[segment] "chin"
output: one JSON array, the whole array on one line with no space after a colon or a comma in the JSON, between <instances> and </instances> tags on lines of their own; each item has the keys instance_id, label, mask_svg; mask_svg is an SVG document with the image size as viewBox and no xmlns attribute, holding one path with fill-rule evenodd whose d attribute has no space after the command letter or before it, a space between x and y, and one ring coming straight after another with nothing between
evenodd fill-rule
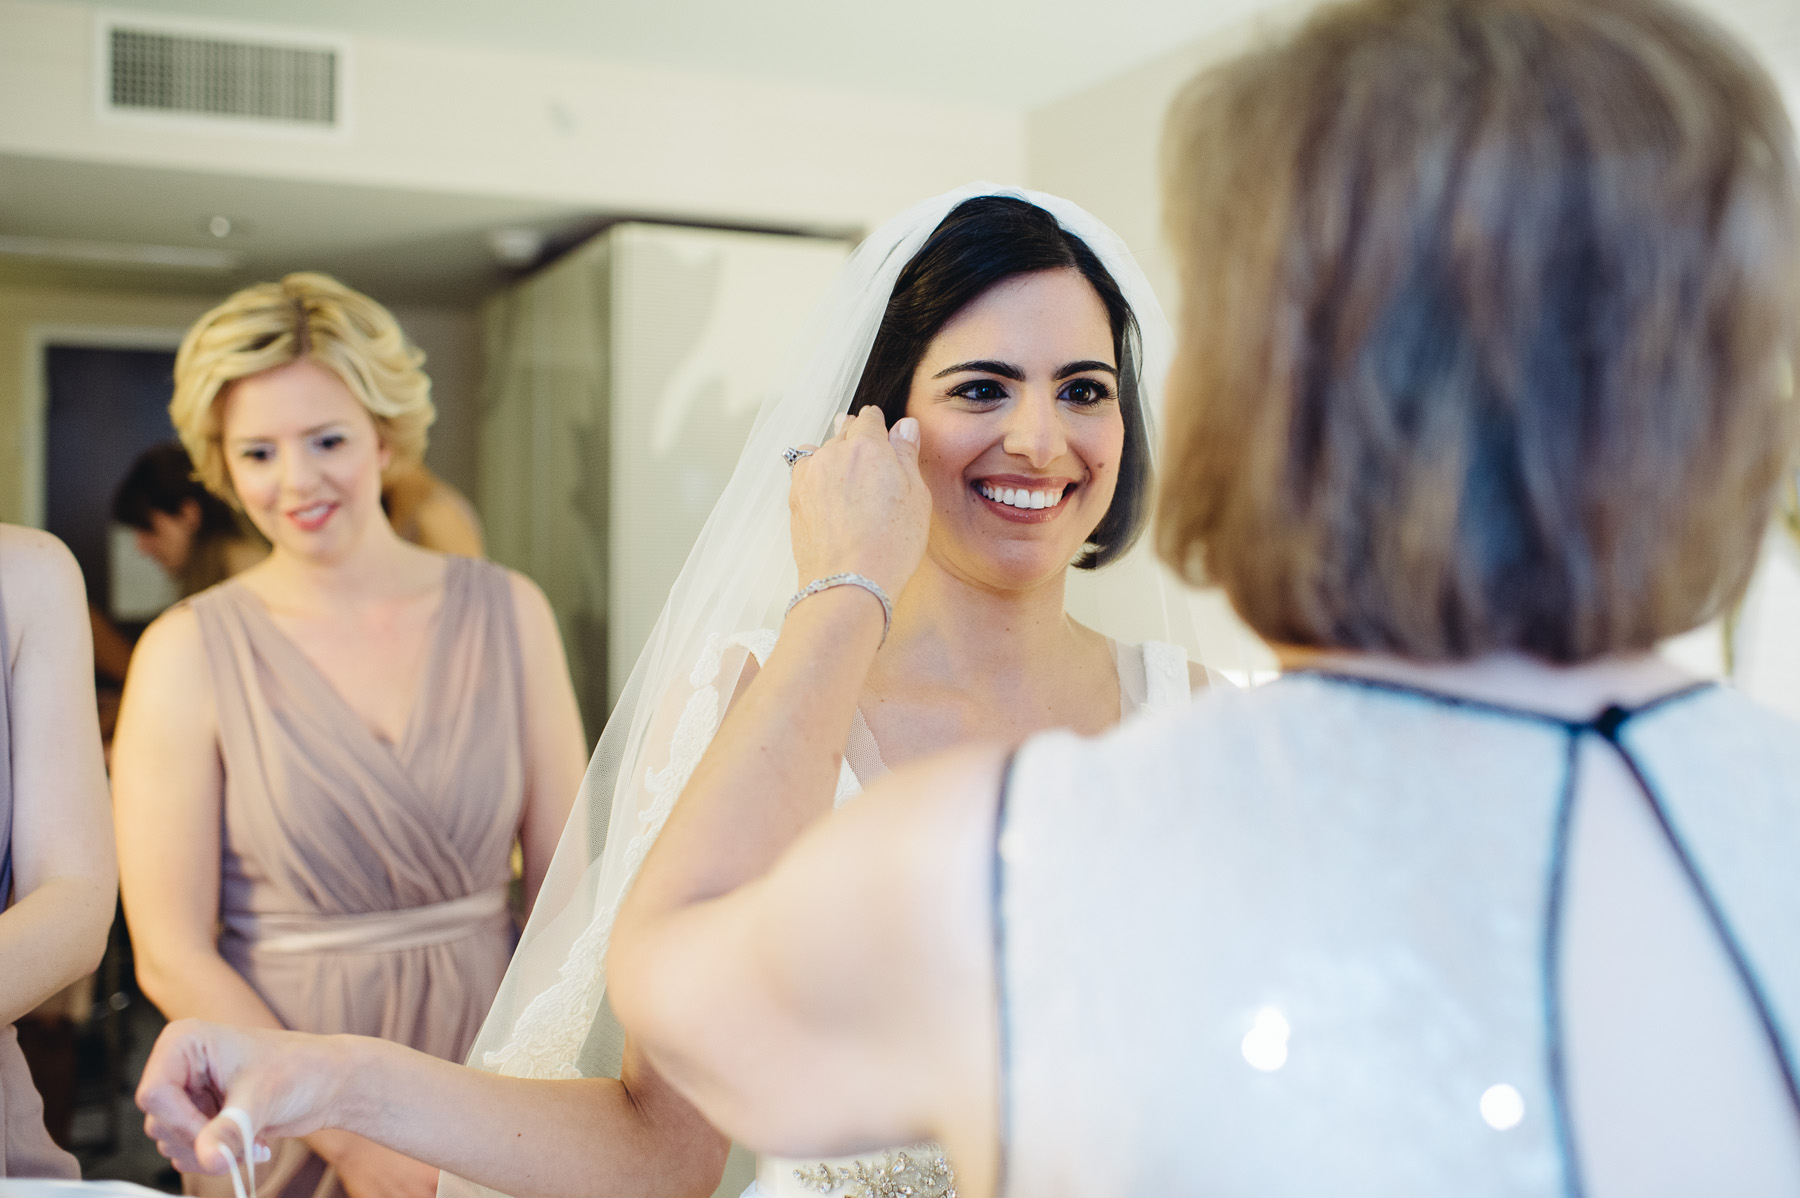
<instances>
[{"instance_id":1,"label":"chin","mask_svg":"<svg viewBox=\"0 0 1800 1198\"><path fill-rule=\"evenodd\" d=\"M972 572L986 584L999 591L1029 591L1056 580L1070 568L1068 563L1079 553L1079 546L1063 554L1060 547L1032 546L1031 551L997 557L989 556L978 563Z\"/></svg>"},{"instance_id":2,"label":"chin","mask_svg":"<svg viewBox=\"0 0 1800 1198\"><path fill-rule=\"evenodd\" d=\"M284 537L278 543L288 552L298 558L324 563L332 562L343 556L349 547L349 539L339 528L327 527L314 534L307 534L291 529L284 529Z\"/></svg>"}]
</instances>

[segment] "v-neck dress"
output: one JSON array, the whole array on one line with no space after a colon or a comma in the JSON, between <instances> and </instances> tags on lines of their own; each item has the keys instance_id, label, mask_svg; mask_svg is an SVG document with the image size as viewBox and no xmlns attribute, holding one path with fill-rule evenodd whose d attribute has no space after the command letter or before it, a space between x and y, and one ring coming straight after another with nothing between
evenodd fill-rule
<instances>
[{"instance_id":1,"label":"v-neck dress","mask_svg":"<svg viewBox=\"0 0 1800 1198\"><path fill-rule=\"evenodd\" d=\"M500 983L515 939L506 899L510 851L521 814L524 784L522 666L507 571L490 563L451 556L428 661L406 730L397 746L377 735L272 619L258 597L240 582L230 580L187 601L198 618L216 701L224 778L219 951L290 1029L380 1036L455 1062L464 1058ZM322 1161L309 1155L276 1163L274 1186L258 1186L266 1194L328 1193L337 1188Z\"/></svg>"}]
</instances>

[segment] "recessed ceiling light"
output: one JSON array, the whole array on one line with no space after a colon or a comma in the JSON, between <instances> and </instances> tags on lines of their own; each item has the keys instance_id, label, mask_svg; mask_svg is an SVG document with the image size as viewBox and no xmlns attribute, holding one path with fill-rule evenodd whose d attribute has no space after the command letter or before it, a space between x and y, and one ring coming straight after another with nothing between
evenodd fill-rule
<instances>
[{"instance_id":1,"label":"recessed ceiling light","mask_svg":"<svg viewBox=\"0 0 1800 1198\"><path fill-rule=\"evenodd\" d=\"M512 268L525 268L535 263L542 251L546 240L545 235L538 230L526 227L506 227L493 230L487 235L487 244L496 261L504 266Z\"/></svg>"}]
</instances>

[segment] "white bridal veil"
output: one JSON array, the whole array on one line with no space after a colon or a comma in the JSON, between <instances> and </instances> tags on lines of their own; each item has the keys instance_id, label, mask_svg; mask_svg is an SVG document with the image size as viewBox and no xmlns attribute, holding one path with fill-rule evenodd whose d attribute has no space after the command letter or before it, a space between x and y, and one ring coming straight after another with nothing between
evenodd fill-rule
<instances>
[{"instance_id":1,"label":"white bridal veil","mask_svg":"<svg viewBox=\"0 0 1800 1198\"><path fill-rule=\"evenodd\" d=\"M920 203L871 234L851 256L762 406L735 471L701 532L606 726L528 925L468 1063L507 1076L570 1078L616 1074L620 1051L618 1026L603 1011L608 935L621 900L720 720L748 645L763 653L790 597L798 584L790 547L784 447L824 439L858 384L897 275L954 206L975 195L1006 194L1037 204L1091 248L1120 287L1141 329L1136 354L1147 436L1154 453L1162 388L1172 352L1172 334L1160 306L1127 248L1109 228L1072 203L1040 193L975 184ZM1121 641L1165 640L1181 644L1195 657L1220 666L1221 644L1201 646L1204 613L1140 543L1129 555L1099 571L1070 571L1068 607L1077 619Z\"/></svg>"}]
</instances>

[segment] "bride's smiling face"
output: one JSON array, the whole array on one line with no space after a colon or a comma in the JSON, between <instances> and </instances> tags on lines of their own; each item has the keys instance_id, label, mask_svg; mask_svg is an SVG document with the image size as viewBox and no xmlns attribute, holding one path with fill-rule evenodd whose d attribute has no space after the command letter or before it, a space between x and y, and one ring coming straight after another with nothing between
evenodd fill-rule
<instances>
[{"instance_id":1,"label":"bride's smiling face","mask_svg":"<svg viewBox=\"0 0 1800 1198\"><path fill-rule=\"evenodd\" d=\"M938 565L963 578L998 589L1019 589L1042 583L1068 567L1108 510L1115 490L1125 437L1112 332L1106 309L1090 283L1074 268L1018 275L991 288L955 315L931 341L913 375L906 412L921 423L920 469L933 497L933 519L928 554Z\"/></svg>"}]
</instances>

